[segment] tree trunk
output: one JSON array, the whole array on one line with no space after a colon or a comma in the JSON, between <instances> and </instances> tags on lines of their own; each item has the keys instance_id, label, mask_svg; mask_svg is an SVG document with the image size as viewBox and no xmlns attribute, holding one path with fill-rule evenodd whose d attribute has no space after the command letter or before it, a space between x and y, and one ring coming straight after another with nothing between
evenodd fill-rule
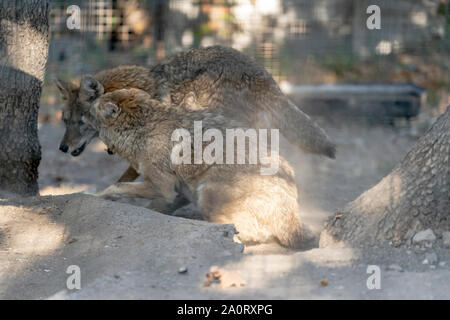
<instances>
[{"instance_id":1,"label":"tree trunk","mask_svg":"<svg viewBox=\"0 0 450 320\"><path fill-rule=\"evenodd\" d=\"M165 34L167 25L167 21L168 6L166 1L157 1L155 8L154 15L155 32L156 58L158 62L162 61L165 57Z\"/></svg>"},{"instance_id":2,"label":"tree trunk","mask_svg":"<svg viewBox=\"0 0 450 320\"><path fill-rule=\"evenodd\" d=\"M384 178L374 187L365 192L330 219L321 235L320 246L324 247L342 241L348 244L360 244L379 245L392 240L393 245L410 244L413 236L419 231L430 228L435 231L450 231L450 165L449 161L450 147L450 105L444 114L440 116L431 129L421 138L415 146L393 170L389 175Z\"/></svg>"},{"instance_id":3,"label":"tree trunk","mask_svg":"<svg viewBox=\"0 0 450 320\"><path fill-rule=\"evenodd\" d=\"M48 1L36 0L24 0L18 1L0 0L0 151L0 189L24 195L32 195L38 193L38 166L41 158L41 154L37 131L37 121L40 97L42 88L48 51L49 17L49 6Z\"/></svg>"}]
</instances>

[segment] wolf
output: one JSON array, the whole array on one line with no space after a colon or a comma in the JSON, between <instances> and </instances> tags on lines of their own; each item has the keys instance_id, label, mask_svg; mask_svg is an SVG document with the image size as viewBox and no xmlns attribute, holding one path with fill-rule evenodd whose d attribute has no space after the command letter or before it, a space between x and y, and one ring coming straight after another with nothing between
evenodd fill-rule
<instances>
[{"instance_id":1,"label":"wolf","mask_svg":"<svg viewBox=\"0 0 450 320\"><path fill-rule=\"evenodd\" d=\"M93 102L90 110L84 119L99 132L100 139L113 151L130 162L132 166L144 178L144 182L120 182L97 194L105 197L113 195L140 197L162 200L172 204L179 193L193 203L207 221L235 225L238 239L246 245L276 241L286 247L298 247L302 240L302 226L298 213L298 198L293 168L279 155L279 170L271 175L260 175L261 162L250 164L247 160L244 164L196 163L173 163L172 151L176 144L173 140L173 132L182 128L194 136L193 122L202 121L202 130L215 129L224 133L226 128L242 126L238 121L230 120L220 114L206 110L190 110L183 107L166 107L162 101L154 99L143 90L131 88L116 90L102 95ZM246 107L241 97L237 96L229 101L242 108ZM227 149L224 155L231 151Z\"/></svg>"},{"instance_id":2,"label":"wolf","mask_svg":"<svg viewBox=\"0 0 450 320\"><path fill-rule=\"evenodd\" d=\"M234 49L220 46L193 49L171 56L164 61L150 68L135 66L124 66L102 71L94 76L83 76L79 85L58 80L56 83L67 103L63 108L62 117L66 127L66 131L59 147L62 152L70 151L73 156L79 156L89 142L99 134L94 129L82 121L82 117L90 108L93 101L103 93L125 88L136 88L146 91L154 99L164 102L165 107L181 107L190 110L205 110L222 113L227 118L245 121L248 127L256 128L268 126L279 129L281 133L289 142L307 152L323 155L331 158L335 157L336 147L321 127L284 95L273 78L264 68L249 57ZM132 181L139 176L131 165L118 181ZM238 95L247 102L243 105L231 103L234 95Z\"/></svg>"}]
</instances>

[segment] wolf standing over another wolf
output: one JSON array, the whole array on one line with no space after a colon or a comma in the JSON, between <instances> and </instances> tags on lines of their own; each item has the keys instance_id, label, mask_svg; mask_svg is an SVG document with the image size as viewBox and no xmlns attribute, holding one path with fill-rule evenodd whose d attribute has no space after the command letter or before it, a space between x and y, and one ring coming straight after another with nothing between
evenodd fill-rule
<instances>
[{"instance_id":1,"label":"wolf standing over another wolf","mask_svg":"<svg viewBox=\"0 0 450 320\"><path fill-rule=\"evenodd\" d=\"M241 126L238 122L204 110L183 110L179 108L168 108L160 101L152 99L150 95L140 89L120 89L100 96L92 105L90 112L85 117L89 123L99 131L100 138L110 149L129 161L144 178L144 182L122 182L111 186L99 194L103 196L114 195L141 197L153 199L161 199L169 203L173 202L180 193L198 208L205 219L213 222L234 224L238 233L238 238L245 244L261 243L276 241L285 246L296 247L301 244L301 223L298 214L297 192L293 170L283 158L279 156L279 170L273 175L260 175L261 164L225 164L207 163L191 164L174 164L170 157L175 143L172 139L173 132L181 128L194 135L194 121L202 121L204 130L215 129L224 132L228 128ZM246 103L237 97L233 101L238 106L244 108Z\"/></svg>"},{"instance_id":2,"label":"wolf standing over another wolf","mask_svg":"<svg viewBox=\"0 0 450 320\"><path fill-rule=\"evenodd\" d=\"M276 128L293 144L308 152L325 155L331 158L335 158L335 146L320 127L285 96L271 76L265 69L250 58L234 49L218 46L194 49L170 57L165 61L150 68L131 66L124 66L100 72L93 77L84 76L79 86L61 81L56 82L67 104L63 110L63 119L66 125L66 132L59 148L64 152L70 151L73 156L81 155L86 145L99 133L82 121L82 115L88 111L93 101L103 93L125 88L137 88L146 91L151 97L164 103L165 107L192 110L206 109L210 112L222 112L227 118L242 120L249 128ZM138 175L132 165L118 181L133 181ZM232 95L238 95L247 103L236 105L232 104Z\"/></svg>"}]
</instances>

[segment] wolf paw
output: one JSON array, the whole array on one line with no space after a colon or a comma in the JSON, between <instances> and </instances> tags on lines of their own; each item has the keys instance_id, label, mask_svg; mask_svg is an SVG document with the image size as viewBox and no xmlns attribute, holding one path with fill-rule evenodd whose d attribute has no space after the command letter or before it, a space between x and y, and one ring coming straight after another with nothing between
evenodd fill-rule
<instances>
[{"instance_id":1,"label":"wolf paw","mask_svg":"<svg viewBox=\"0 0 450 320\"><path fill-rule=\"evenodd\" d=\"M114 200L112 201L118 200L121 196L119 191L117 187L113 185L105 189L105 190L94 193L94 196L101 197L108 200Z\"/></svg>"}]
</instances>

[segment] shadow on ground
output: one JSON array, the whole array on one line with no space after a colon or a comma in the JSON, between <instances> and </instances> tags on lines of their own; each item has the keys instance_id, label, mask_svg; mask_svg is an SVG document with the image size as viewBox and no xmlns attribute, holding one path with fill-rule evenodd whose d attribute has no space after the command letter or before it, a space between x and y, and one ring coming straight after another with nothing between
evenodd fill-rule
<instances>
[{"instance_id":1,"label":"shadow on ground","mask_svg":"<svg viewBox=\"0 0 450 320\"><path fill-rule=\"evenodd\" d=\"M302 251L293 251L270 245L244 248L233 241L234 228L229 225L220 225L201 221L163 215L144 208L105 200L88 195L72 194L73 195L0 199L0 223L2 227L2 248L0 252L0 299L7 299L249 299L334 299L397 298L450 299L449 266L430 270L419 270L420 256L413 255L414 263L404 259L406 249L394 249L390 252L383 248L369 254L365 253L363 248L325 248ZM206 274L214 264L230 271L238 272L247 284L242 287L222 288L216 284L208 287L203 286ZM368 264L378 263L382 271L382 290L369 290L366 285ZM79 266L81 273L81 290L68 290L66 284L70 274L65 273L70 265ZM389 270L389 263L397 263L404 266L404 270Z\"/></svg>"}]
</instances>

